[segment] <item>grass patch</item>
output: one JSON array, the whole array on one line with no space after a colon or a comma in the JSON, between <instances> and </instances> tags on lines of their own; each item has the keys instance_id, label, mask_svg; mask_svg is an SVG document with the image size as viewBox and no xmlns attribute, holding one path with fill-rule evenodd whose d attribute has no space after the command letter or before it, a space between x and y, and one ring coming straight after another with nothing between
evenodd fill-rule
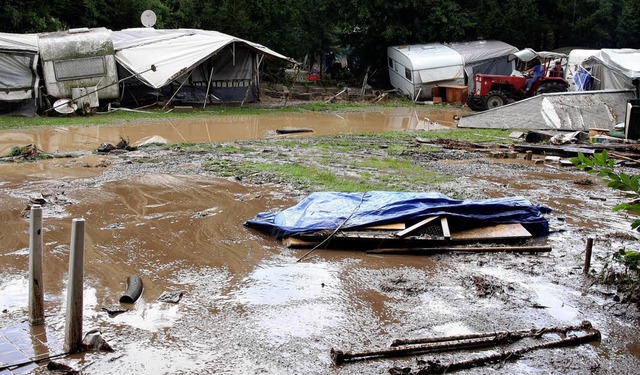
<instances>
[{"instance_id":1,"label":"grass patch","mask_svg":"<svg viewBox=\"0 0 640 375\"><path fill-rule=\"evenodd\" d=\"M286 180L300 184L306 187L313 186L325 191L337 191L354 192L374 190L379 190L384 188L384 184L372 182L365 178L341 177L330 171L312 167L304 166L296 163L292 164L281 165L264 163L252 164L252 167L258 171L277 174Z\"/></svg>"}]
</instances>

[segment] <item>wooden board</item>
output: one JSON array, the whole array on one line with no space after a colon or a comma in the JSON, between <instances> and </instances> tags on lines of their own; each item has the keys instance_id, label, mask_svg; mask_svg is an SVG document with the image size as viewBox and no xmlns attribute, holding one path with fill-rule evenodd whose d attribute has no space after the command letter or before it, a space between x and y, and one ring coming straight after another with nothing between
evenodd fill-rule
<instances>
[{"instance_id":1,"label":"wooden board","mask_svg":"<svg viewBox=\"0 0 640 375\"><path fill-rule=\"evenodd\" d=\"M395 235L398 237L404 237L417 230L418 229L423 227L432 221L438 218L437 216L435 217L429 217L413 225L406 229L396 233Z\"/></svg>"},{"instance_id":2,"label":"wooden board","mask_svg":"<svg viewBox=\"0 0 640 375\"><path fill-rule=\"evenodd\" d=\"M293 237L282 238L282 243L288 248L294 248L292 249L301 248L311 248L318 244L320 242L318 241L310 241L297 238Z\"/></svg>"},{"instance_id":3,"label":"wooden board","mask_svg":"<svg viewBox=\"0 0 640 375\"><path fill-rule=\"evenodd\" d=\"M529 238L533 236L520 224L497 224L497 225L486 227L482 227L459 231L451 233L451 239L456 240L482 240L495 239L518 238Z\"/></svg>"},{"instance_id":4,"label":"wooden board","mask_svg":"<svg viewBox=\"0 0 640 375\"><path fill-rule=\"evenodd\" d=\"M377 225L373 226L369 226L361 228L363 230L391 230L395 231L400 230L404 230L407 226L403 223L390 223L392 224Z\"/></svg>"},{"instance_id":5,"label":"wooden board","mask_svg":"<svg viewBox=\"0 0 640 375\"><path fill-rule=\"evenodd\" d=\"M377 254L428 254L440 252L551 252L552 250L551 246L510 246L506 247L498 246L484 246L486 247L478 246L474 247L454 246L448 247L415 248L392 248L367 250L366 253Z\"/></svg>"},{"instance_id":6,"label":"wooden board","mask_svg":"<svg viewBox=\"0 0 640 375\"><path fill-rule=\"evenodd\" d=\"M441 220L441 225L443 233L444 238L447 240L451 238L450 227L449 229L448 221L446 217L442 217Z\"/></svg>"}]
</instances>

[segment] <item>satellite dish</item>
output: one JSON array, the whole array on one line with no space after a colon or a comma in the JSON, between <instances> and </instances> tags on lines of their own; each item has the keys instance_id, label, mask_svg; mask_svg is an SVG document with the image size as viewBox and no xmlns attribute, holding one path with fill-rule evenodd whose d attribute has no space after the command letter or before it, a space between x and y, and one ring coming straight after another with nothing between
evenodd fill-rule
<instances>
[{"instance_id":1,"label":"satellite dish","mask_svg":"<svg viewBox=\"0 0 640 375\"><path fill-rule=\"evenodd\" d=\"M151 10L146 10L142 13L141 17L141 21L143 26L148 27L152 27L155 25L156 21L156 14Z\"/></svg>"},{"instance_id":2,"label":"satellite dish","mask_svg":"<svg viewBox=\"0 0 640 375\"><path fill-rule=\"evenodd\" d=\"M65 114L66 115L74 113L78 108L76 104L70 99L60 99L56 101L55 101L53 105L53 109L57 112L61 114Z\"/></svg>"}]
</instances>

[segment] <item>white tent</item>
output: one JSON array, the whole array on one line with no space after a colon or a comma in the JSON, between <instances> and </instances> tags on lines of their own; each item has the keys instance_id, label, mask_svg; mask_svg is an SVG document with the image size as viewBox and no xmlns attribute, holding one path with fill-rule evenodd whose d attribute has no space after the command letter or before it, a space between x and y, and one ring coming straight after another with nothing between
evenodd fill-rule
<instances>
[{"instance_id":1,"label":"white tent","mask_svg":"<svg viewBox=\"0 0 640 375\"><path fill-rule=\"evenodd\" d=\"M278 58L293 62L295 61L264 46L219 32L194 29L159 30L151 28L135 28L112 32L116 59L119 64L150 88L158 89L172 85L191 87L199 87L218 98L225 91L238 101L246 98L247 91L251 88L256 89L259 80L258 73L263 57Z\"/></svg>"},{"instance_id":2,"label":"white tent","mask_svg":"<svg viewBox=\"0 0 640 375\"><path fill-rule=\"evenodd\" d=\"M594 77L591 89L600 90L631 89L637 88L633 80L640 79L640 50L632 49L602 49L584 61L582 66L591 68L591 75Z\"/></svg>"},{"instance_id":3,"label":"white tent","mask_svg":"<svg viewBox=\"0 0 640 375\"><path fill-rule=\"evenodd\" d=\"M36 100L38 97L38 92L39 78L37 73L38 55L38 34L14 34L0 33L0 106L7 111L24 111L35 113Z\"/></svg>"}]
</instances>

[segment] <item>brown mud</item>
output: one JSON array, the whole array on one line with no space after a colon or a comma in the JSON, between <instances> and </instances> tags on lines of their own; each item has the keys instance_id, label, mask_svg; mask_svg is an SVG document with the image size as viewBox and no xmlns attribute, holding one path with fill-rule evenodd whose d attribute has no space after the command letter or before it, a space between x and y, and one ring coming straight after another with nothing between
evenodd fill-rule
<instances>
[{"instance_id":1,"label":"brown mud","mask_svg":"<svg viewBox=\"0 0 640 375\"><path fill-rule=\"evenodd\" d=\"M342 133L355 144L360 140L353 133L420 129L451 124L427 111L389 110L372 113L344 113L234 117L93 128L47 129L0 133L0 143L5 149L32 143L49 152L77 151L80 156L21 163L0 163L0 262L0 336L9 338L25 357L53 355L62 352L71 221L74 217L86 219L84 330L99 329L116 352L75 354L63 361L88 374L200 374L204 373L253 374L384 374L392 367L417 367L416 358L446 362L468 359L487 351L463 351L332 365L329 350L368 350L386 348L393 339L451 335L577 324L586 319L602 332L602 341L581 346L530 352L521 359L458 372L468 374L498 373L503 374L633 374L640 364L640 340L637 335L638 312L635 304L619 303L616 289L596 282L596 275L610 263L614 250L638 243L625 214L610 209L625 198L597 181L584 185L585 174L569 168L517 159L489 159L485 153L455 150L404 155L418 167L440 175L455 176L452 181L422 186L406 180L404 187L418 191L438 191L457 197L482 198L520 195L554 210L548 217L553 231L545 240L554 248L548 254L480 253L445 253L428 256L378 255L346 250L317 250L302 262L296 262L307 250L290 250L272 238L241 225L259 212L288 208L313 190L275 180L267 176L223 177L202 167L211 160L242 159L242 154L226 154L223 146L204 153L152 146L131 153L100 155L90 153L101 143L127 137L132 143L157 134L173 142L227 142L253 150L267 160L304 160L318 151L309 146L277 152L275 129L287 127L313 128L315 133L290 137L301 142L318 135ZM36 199L44 199L44 248L45 326L30 328L27 322L29 221L24 210ZM101 308L118 303L129 275L139 275L144 283L143 296L124 313L111 316ZM595 238L591 275L582 275L586 238ZM185 293L178 304L156 301L164 291ZM11 373L47 372L43 364L18 368ZM386 146L367 139L367 148L384 153ZM354 147L353 156L342 150L336 158L357 158L362 149ZM2 356L3 363L21 356ZM344 168L337 159L329 166ZM137 163L134 158L154 161Z\"/></svg>"}]
</instances>

